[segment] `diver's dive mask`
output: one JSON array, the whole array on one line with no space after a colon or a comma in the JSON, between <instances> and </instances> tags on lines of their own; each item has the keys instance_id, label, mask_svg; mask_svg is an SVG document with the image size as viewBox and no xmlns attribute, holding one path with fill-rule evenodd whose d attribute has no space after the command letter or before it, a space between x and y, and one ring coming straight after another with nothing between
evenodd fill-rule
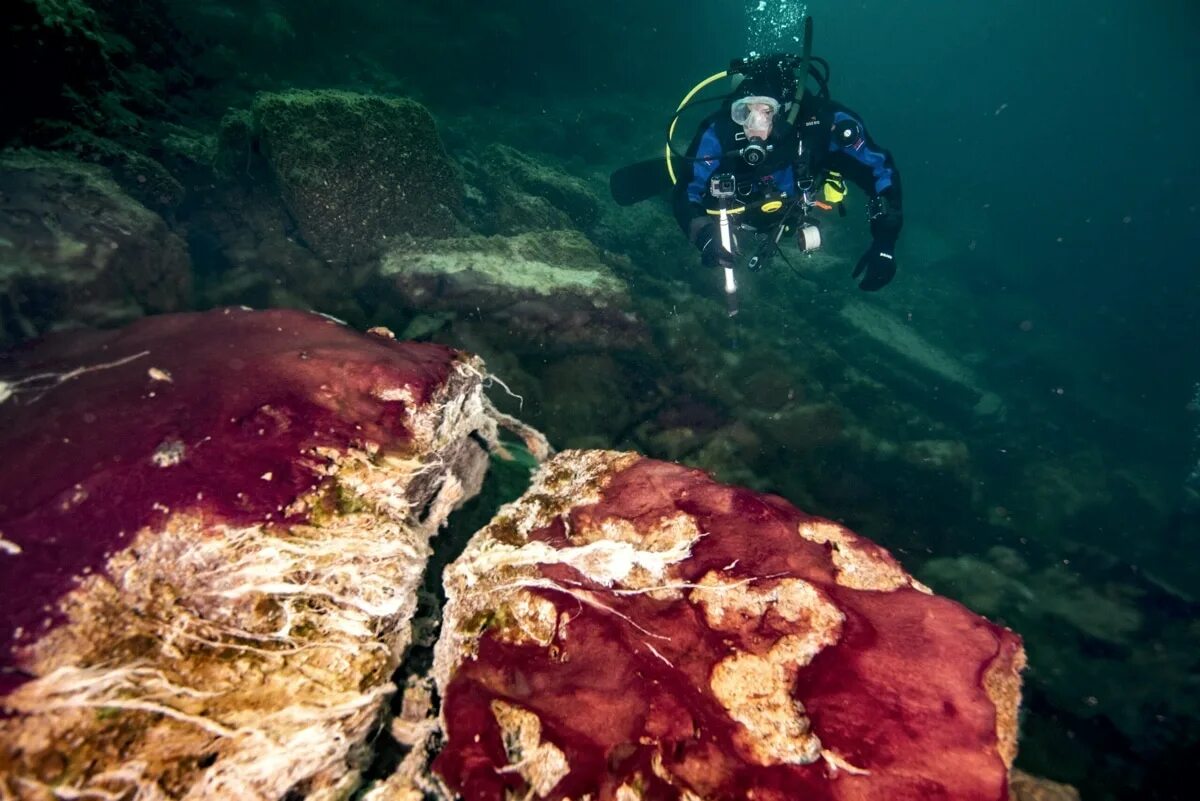
<instances>
[{"instance_id":1,"label":"diver's dive mask","mask_svg":"<svg viewBox=\"0 0 1200 801\"><path fill-rule=\"evenodd\" d=\"M736 124L743 126L748 130L761 131L769 130L780 105L778 101L771 97L765 96L750 96L736 99L731 106L731 117Z\"/></svg>"}]
</instances>

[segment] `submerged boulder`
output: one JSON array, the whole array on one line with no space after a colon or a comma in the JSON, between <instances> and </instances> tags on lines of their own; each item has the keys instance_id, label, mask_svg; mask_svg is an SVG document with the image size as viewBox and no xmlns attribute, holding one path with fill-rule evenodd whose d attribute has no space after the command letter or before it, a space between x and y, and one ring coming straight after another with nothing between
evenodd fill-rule
<instances>
[{"instance_id":1,"label":"submerged boulder","mask_svg":"<svg viewBox=\"0 0 1200 801\"><path fill-rule=\"evenodd\" d=\"M1031 775L1019 770L1014 770L1010 784L1010 801L1080 801L1080 794L1074 787Z\"/></svg>"},{"instance_id":2,"label":"submerged boulder","mask_svg":"<svg viewBox=\"0 0 1200 801\"><path fill-rule=\"evenodd\" d=\"M500 512L445 572L447 605L433 670L441 697L445 745L433 768L454 791L469 801L523 797L835 799L1005 801L1014 753L1023 651L1019 637L916 583L886 551L834 523L805 515L778 497L717 484L701 472L627 453L569 450L544 466L526 495Z\"/></svg>"},{"instance_id":3,"label":"submerged boulder","mask_svg":"<svg viewBox=\"0 0 1200 801\"><path fill-rule=\"evenodd\" d=\"M958 417L963 409L971 409L973 417L988 419L1002 419L1005 412L1002 399L985 388L973 369L960 361L948 350L938 346L922 336L910 320L904 321L886 311L859 301L853 301L843 306L839 315L842 322L865 341L859 342L847 335L847 344L865 346L869 352L882 345L894 358L872 360L872 369L878 378L883 380L904 396L912 398L922 405L946 409Z\"/></svg>"},{"instance_id":4,"label":"submerged boulder","mask_svg":"<svg viewBox=\"0 0 1200 801\"><path fill-rule=\"evenodd\" d=\"M170 231L163 219L123 192L106 169L57 154L27 150L0 154L0 345L16 342L56 329L78 326L108 326L121 324L150 313L178 310L186 304L190 287L190 262L184 242Z\"/></svg>"},{"instance_id":5,"label":"submerged boulder","mask_svg":"<svg viewBox=\"0 0 1200 801\"><path fill-rule=\"evenodd\" d=\"M412 100L331 90L259 94L254 103L253 118L259 141L286 205L307 244L321 257L338 265L359 262L380 255L397 235L447 236L454 232L462 204L462 185L438 137L434 119L424 107Z\"/></svg>"},{"instance_id":6,"label":"submerged boulder","mask_svg":"<svg viewBox=\"0 0 1200 801\"><path fill-rule=\"evenodd\" d=\"M453 311L475 322L485 322L495 329L495 341L555 350L570 350L577 347L632 348L645 341L645 325L633 315L628 287L614 272L602 253L579 232L565 230L506 236L455 238L400 248L388 254L381 265L381 277L393 286L406 304L422 311Z\"/></svg>"},{"instance_id":7,"label":"submerged boulder","mask_svg":"<svg viewBox=\"0 0 1200 801\"><path fill-rule=\"evenodd\" d=\"M495 440L497 416L482 394L483 370L480 360L439 345L396 342L386 331L364 336L317 314L228 310L147 318L120 330L63 335L0 358L0 584L5 590L0 630L0 797L252 798L343 797L355 786L409 632L430 539L452 508L477 491L488 459L482 444Z\"/></svg>"},{"instance_id":8,"label":"submerged boulder","mask_svg":"<svg viewBox=\"0 0 1200 801\"><path fill-rule=\"evenodd\" d=\"M584 181L549 164L505 145L492 144L483 151L475 162L465 163L486 196L478 199L473 211L481 229L488 233L515 234L529 231L562 229L572 227L587 231L596 225L599 218L600 204L596 196Z\"/></svg>"}]
</instances>

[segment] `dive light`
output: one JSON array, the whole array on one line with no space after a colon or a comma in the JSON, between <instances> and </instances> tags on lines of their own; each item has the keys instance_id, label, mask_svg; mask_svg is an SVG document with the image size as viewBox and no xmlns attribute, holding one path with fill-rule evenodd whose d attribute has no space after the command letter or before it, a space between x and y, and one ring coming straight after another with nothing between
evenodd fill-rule
<instances>
[{"instance_id":1,"label":"dive light","mask_svg":"<svg viewBox=\"0 0 1200 801\"><path fill-rule=\"evenodd\" d=\"M729 203L736 195L736 180L732 174L722 173L712 177L709 189L712 196L719 202L719 229L722 245L728 253L733 254L733 240L730 222ZM735 276L732 264L726 263L724 267L724 287L726 296L728 316L733 317L738 313L736 293L737 289Z\"/></svg>"}]
</instances>

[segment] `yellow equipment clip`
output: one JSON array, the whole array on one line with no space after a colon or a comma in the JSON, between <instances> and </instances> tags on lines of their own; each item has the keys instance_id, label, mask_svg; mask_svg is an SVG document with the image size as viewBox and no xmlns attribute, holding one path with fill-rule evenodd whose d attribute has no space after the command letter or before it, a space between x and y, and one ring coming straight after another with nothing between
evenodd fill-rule
<instances>
[{"instance_id":1,"label":"yellow equipment clip","mask_svg":"<svg viewBox=\"0 0 1200 801\"><path fill-rule=\"evenodd\" d=\"M823 187L823 194L824 200L830 203L839 203L843 201L846 195L848 190L846 182L844 178L840 173L831 171L827 175Z\"/></svg>"},{"instance_id":2,"label":"yellow equipment clip","mask_svg":"<svg viewBox=\"0 0 1200 801\"><path fill-rule=\"evenodd\" d=\"M779 211L784 205L781 200L772 200L762 204L760 207L760 211L767 213L773 213Z\"/></svg>"}]
</instances>

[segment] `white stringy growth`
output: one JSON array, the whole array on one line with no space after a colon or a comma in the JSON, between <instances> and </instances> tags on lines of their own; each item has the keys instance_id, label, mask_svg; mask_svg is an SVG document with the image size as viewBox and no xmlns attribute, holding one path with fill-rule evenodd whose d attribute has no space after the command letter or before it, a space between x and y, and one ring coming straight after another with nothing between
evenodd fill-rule
<instances>
[{"instance_id":1,"label":"white stringy growth","mask_svg":"<svg viewBox=\"0 0 1200 801\"><path fill-rule=\"evenodd\" d=\"M23 792L49 798L165 798L162 776L178 771L180 743L214 758L188 778L186 799L278 799L300 785L310 798L346 797L356 785L365 742L377 724L380 707L395 688L387 681L409 642L417 591L430 550L428 541L452 508L465 500L467 475L478 472L482 452L461 446L473 432L494 443L497 430L475 366L462 361L433 402L409 410L415 450L411 456L382 455L375 449L312 453L312 463L328 477L326 485L288 510L311 519L304 525L213 526L185 511L168 510L163 529L131 532L128 548L113 554L104 570L87 578L63 603L70 619L33 645L29 662L38 676L5 698L17 717L0 723L0 749L9 749L14 736L50 747L68 737L82 749L95 751L91 776L68 775L45 782L31 770L13 773ZM104 743L116 730L129 744L116 764ZM44 390L80 373L58 374ZM144 355L82 369L103 369Z\"/></svg>"},{"instance_id":2,"label":"white stringy growth","mask_svg":"<svg viewBox=\"0 0 1200 801\"><path fill-rule=\"evenodd\" d=\"M115 368L141 358L149 354L149 350L106 363L76 368L65 372L49 372L32 375L11 381L0 379L0 404L22 395L33 394L28 403L36 402L45 394L61 384L91 372Z\"/></svg>"}]
</instances>

